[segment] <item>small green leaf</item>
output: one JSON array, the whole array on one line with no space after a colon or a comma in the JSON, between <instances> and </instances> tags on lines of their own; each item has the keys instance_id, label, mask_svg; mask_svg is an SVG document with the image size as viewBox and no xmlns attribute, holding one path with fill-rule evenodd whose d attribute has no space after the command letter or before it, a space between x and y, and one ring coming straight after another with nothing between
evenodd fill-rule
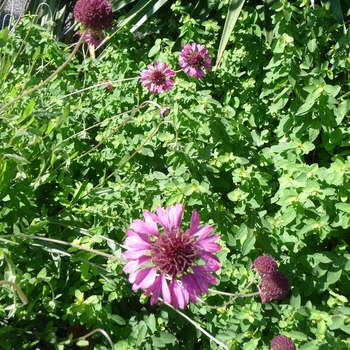
<instances>
[{"instance_id":1,"label":"small green leaf","mask_svg":"<svg viewBox=\"0 0 350 350\"><path fill-rule=\"evenodd\" d=\"M243 255L247 255L251 250L254 246L256 241L256 237L253 235L251 235L247 237L242 246L242 253Z\"/></svg>"},{"instance_id":2,"label":"small green leaf","mask_svg":"<svg viewBox=\"0 0 350 350\"><path fill-rule=\"evenodd\" d=\"M350 214L350 204L346 203L337 203L336 202L335 207L338 209L345 212Z\"/></svg>"},{"instance_id":3,"label":"small green leaf","mask_svg":"<svg viewBox=\"0 0 350 350\"><path fill-rule=\"evenodd\" d=\"M77 341L76 345L79 347L85 347L89 345L89 341L88 341L84 339Z\"/></svg>"},{"instance_id":4,"label":"small green leaf","mask_svg":"<svg viewBox=\"0 0 350 350\"><path fill-rule=\"evenodd\" d=\"M343 270L331 267L328 272L327 275L327 283L329 284L333 284L337 282L341 276Z\"/></svg>"},{"instance_id":5,"label":"small green leaf","mask_svg":"<svg viewBox=\"0 0 350 350\"><path fill-rule=\"evenodd\" d=\"M161 332L159 333L160 335L160 340L166 344L170 344L175 342L177 338L172 334L167 332Z\"/></svg>"},{"instance_id":6,"label":"small green leaf","mask_svg":"<svg viewBox=\"0 0 350 350\"><path fill-rule=\"evenodd\" d=\"M47 271L45 267L37 274L37 278L40 278L45 279L47 275Z\"/></svg>"}]
</instances>

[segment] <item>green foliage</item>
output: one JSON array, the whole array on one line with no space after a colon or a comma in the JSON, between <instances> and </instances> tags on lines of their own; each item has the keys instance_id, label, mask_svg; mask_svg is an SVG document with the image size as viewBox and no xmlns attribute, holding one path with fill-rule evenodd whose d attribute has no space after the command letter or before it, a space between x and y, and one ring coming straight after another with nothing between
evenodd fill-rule
<instances>
[{"instance_id":1,"label":"green foliage","mask_svg":"<svg viewBox=\"0 0 350 350\"><path fill-rule=\"evenodd\" d=\"M202 302L188 306L184 313L230 349L267 349L274 335L284 334L293 339L299 349L348 349L350 342L349 294L350 246L349 69L350 34L340 32L342 27L324 7L316 5L314 10L304 1L283 1L272 4L274 33L270 46L266 44L264 6L247 1L241 11L218 69L199 81L177 72L174 90L152 97L152 102L172 108L170 114L163 120L156 105L149 103L150 94L139 82L140 71L153 61L162 60L178 70L178 52L187 41L204 44L214 57L219 46L218 34L224 26L228 1L209 1L205 22L188 15L200 10L193 5L178 1L140 26L140 36L129 34L131 23L110 38L94 60L80 52L67 67L45 86L6 108L0 107L0 275L1 287L0 324L0 347L5 349L68 348L79 340L82 347L87 340L91 349L111 349L108 338L99 332L83 339L92 330L102 329L108 334L116 349L220 349L219 345L166 305L151 306L141 291L132 291L123 270L122 245L131 220L142 216L142 210L180 203L186 204L185 223L189 223L191 209L198 209L203 223L214 225L223 249L218 255L223 268L218 272L219 285L213 287L219 292L239 293L255 278L249 267L258 255L271 254L291 281L292 291L284 301L261 304L259 297L238 298L232 303L213 310ZM6 28L0 32L0 99L2 107L45 79L67 59L69 48L53 39L43 27L33 23L34 17L25 16L12 33ZM203 300L210 305L223 305L230 297L211 291ZM245 293L256 292L258 280ZM21 290L29 302L26 306L21 299ZM106 89L106 82L112 82L113 91Z\"/></svg>"}]
</instances>

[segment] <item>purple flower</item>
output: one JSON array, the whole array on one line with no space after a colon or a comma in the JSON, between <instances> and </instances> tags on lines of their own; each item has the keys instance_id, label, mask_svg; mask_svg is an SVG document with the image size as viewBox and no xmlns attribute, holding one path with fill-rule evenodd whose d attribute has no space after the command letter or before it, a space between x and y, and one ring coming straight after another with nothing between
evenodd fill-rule
<instances>
[{"instance_id":1,"label":"purple flower","mask_svg":"<svg viewBox=\"0 0 350 350\"><path fill-rule=\"evenodd\" d=\"M92 31L91 29L87 29L84 35L84 39L87 44L90 44L94 46L95 48L99 46L102 42L102 41L105 37L105 34L104 36L103 32ZM78 31L77 34L81 36L81 31Z\"/></svg>"},{"instance_id":2,"label":"purple flower","mask_svg":"<svg viewBox=\"0 0 350 350\"><path fill-rule=\"evenodd\" d=\"M252 270L256 270L259 274L263 276L264 274L269 273L276 270L276 263L275 261L271 255L264 255L257 258L256 258L251 268Z\"/></svg>"},{"instance_id":3,"label":"purple flower","mask_svg":"<svg viewBox=\"0 0 350 350\"><path fill-rule=\"evenodd\" d=\"M81 22L84 27L93 31L97 31L109 28L113 20L112 5L109 1L105 0L78 0L74 8L73 13L74 16L77 21Z\"/></svg>"},{"instance_id":4,"label":"purple flower","mask_svg":"<svg viewBox=\"0 0 350 350\"><path fill-rule=\"evenodd\" d=\"M296 350L296 349L295 345L291 339L285 336L281 335L274 337L271 342L271 350Z\"/></svg>"},{"instance_id":5,"label":"purple flower","mask_svg":"<svg viewBox=\"0 0 350 350\"><path fill-rule=\"evenodd\" d=\"M211 71L211 59L209 53L205 48L204 45L201 45L194 43L192 45L186 44L182 50L179 55L179 64L184 72L190 76L199 79L203 78L206 74L204 70Z\"/></svg>"},{"instance_id":6,"label":"purple flower","mask_svg":"<svg viewBox=\"0 0 350 350\"><path fill-rule=\"evenodd\" d=\"M141 73L141 77L140 81L150 92L154 94L158 92L159 93L165 90L172 90L174 83L174 81L167 78L171 78L175 76L175 72L164 62L155 62L154 65L150 64L148 65L148 69L144 69Z\"/></svg>"},{"instance_id":7,"label":"purple flower","mask_svg":"<svg viewBox=\"0 0 350 350\"><path fill-rule=\"evenodd\" d=\"M258 286L258 288L261 299L262 304L272 300L281 300L285 298L288 294L290 290L290 283L286 275L279 271L273 271L264 275L261 281Z\"/></svg>"},{"instance_id":8,"label":"purple flower","mask_svg":"<svg viewBox=\"0 0 350 350\"><path fill-rule=\"evenodd\" d=\"M129 261L124 268L124 272L129 273L129 280L133 285L132 290L145 289L145 295L152 295L150 301L154 305L161 295L165 303L170 303L175 307L185 308L191 298L194 303L198 302L196 297L208 292L208 285L217 283L217 279L211 273L220 269L220 263L217 257L211 254L220 250L220 246L214 242L219 238L219 234L211 235L213 228L207 225L199 227L200 218L196 210L193 210L189 229L183 231L181 224L184 206L180 204L167 207L165 211L161 207L156 207L156 215L146 210L143 212L144 220L134 219L127 231L127 237L124 244L126 251L122 254Z\"/></svg>"}]
</instances>

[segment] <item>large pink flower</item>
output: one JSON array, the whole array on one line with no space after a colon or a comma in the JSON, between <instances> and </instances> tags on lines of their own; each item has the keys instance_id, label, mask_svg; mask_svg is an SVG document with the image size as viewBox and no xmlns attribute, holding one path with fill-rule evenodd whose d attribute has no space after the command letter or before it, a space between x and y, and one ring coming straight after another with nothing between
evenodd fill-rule
<instances>
[{"instance_id":1,"label":"large pink flower","mask_svg":"<svg viewBox=\"0 0 350 350\"><path fill-rule=\"evenodd\" d=\"M179 64L183 71L189 75L198 79L203 78L207 73L203 70L210 71L211 69L211 59L209 53L205 48L204 45L201 45L194 43L192 45L186 44L182 50L179 55Z\"/></svg>"},{"instance_id":2,"label":"large pink flower","mask_svg":"<svg viewBox=\"0 0 350 350\"><path fill-rule=\"evenodd\" d=\"M150 92L154 94L158 92L159 93L165 90L171 90L174 85L174 81L167 78L171 78L175 76L175 71L171 69L166 63L162 62L155 62L154 65L150 64L148 65L148 69L144 69L141 73L141 77L140 81Z\"/></svg>"},{"instance_id":3,"label":"large pink flower","mask_svg":"<svg viewBox=\"0 0 350 350\"><path fill-rule=\"evenodd\" d=\"M122 255L129 260L123 270L129 274L129 280L133 285L132 290L145 289L145 295L152 295L150 300L151 304L155 304L159 297L176 308L185 308L189 301L197 302L197 296L207 293L209 284L217 284L217 279L211 274L220 269L220 263L217 257L211 254L220 251L220 246L214 242L219 238L219 234L211 235L213 227L207 225L199 227L200 218L196 210L193 210L189 229L183 231L181 224L184 206L180 204L168 207L164 210L158 206L155 214L146 210L143 212L144 220L133 220L127 232L127 237L124 244L126 251Z\"/></svg>"},{"instance_id":4,"label":"large pink flower","mask_svg":"<svg viewBox=\"0 0 350 350\"><path fill-rule=\"evenodd\" d=\"M82 23L84 27L93 31L97 31L110 28L113 19L112 4L106 0L78 0L74 8L73 13L76 20Z\"/></svg>"}]
</instances>

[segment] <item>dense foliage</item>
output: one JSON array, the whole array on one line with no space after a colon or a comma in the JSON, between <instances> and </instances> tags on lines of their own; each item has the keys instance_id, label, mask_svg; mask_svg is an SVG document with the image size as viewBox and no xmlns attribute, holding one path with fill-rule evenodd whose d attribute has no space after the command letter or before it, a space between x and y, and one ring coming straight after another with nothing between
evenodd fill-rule
<instances>
[{"instance_id":1,"label":"dense foliage","mask_svg":"<svg viewBox=\"0 0 350 350\"><path fill-rule=\"evenodd\" d=\"M350 345L350 203L350 99L350 33L335 21L331 12L317 4L313 10L308 1L280 1L273 4L274 37L270 46L265 40L264 7L250 0L244 6L218 68L208 72L203 79L192 78L180 71L178 60L180 50L185 44L194 42L205 46L215 59L229 1L210 1L205 21L188 16L194 10L188 2L179 0L164 6L160 12L131 34L129 25L113 35L96 51L95 60L89 56L85 46L56 77L35 92L20 98L21 94L48 78L69 57L70 47L55 40L45 28L33 23L34 16L26 15L11 32L7 27L0 32L0 119L0 272L1 276L0 349L51 349L76 348L76 340L94 330L103 330L77 343L91 349L110 349L109 336L116 349L221 349L219 345L189 323L183 316L166 305L151 305L141 291L133 292L123 269L125 262L122 257L125 232L132 220L141 217L143 211L181 203L186 205L184 220L188 225L193 208L199 212L202 223L214 226L222 249L217 255L222 269L216 273L219 283L200 301L181 311L229 349L269 349L271 341L277 335L289 336L300 350L325 349L348 349ZM262 303L259 296L239 298L221 307L230 297L214 292L239 293L252 281L244 293L257 292L259 282L250 268L257 257L266 254L273 256L281 272L288 276L293 289L284 300ZM152 95L139 81L141 71L155 61L165 62L177 72L173 89ZM170 107L170 113L162 119L157 105ZM350 20L350 3L344 2L344 19ZM25 306L18 297L22 292L29 301Z\"/></svg>"}]
</instances>

